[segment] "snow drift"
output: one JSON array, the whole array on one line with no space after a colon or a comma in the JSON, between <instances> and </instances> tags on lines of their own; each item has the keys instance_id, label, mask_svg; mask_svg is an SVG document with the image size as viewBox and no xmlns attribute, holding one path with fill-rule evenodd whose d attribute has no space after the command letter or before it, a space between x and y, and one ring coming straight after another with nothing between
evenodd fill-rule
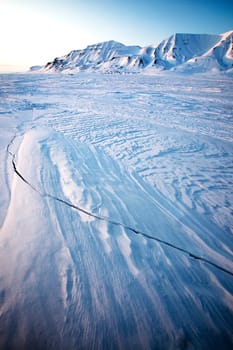
<instances>
[{"instance_id":1,"label":"snow drift","mask_svg":"<svg viewBox=\"0 0 233 350\"><path fill-rule=\"evenodd\" d=\"M35 128L23 135L21 140L16 138L9 144L8 151L14 170L9 208L0 235L1 296L0 331L0 347L14 349L51 349L122 348L149 349L155 346L159 349L184 348L191 344L195 348L211 348L217 345L228 346L232 340L231 314L232 310L232 297L229 292L228 274L215 266L195 258L200 255L232 271L232 263L229 253L222 254L213 236L212 245L207 246L203 238L208 232L194 220L186 216L137 175L128 171L98 148L73 141L61 134L48 129ZM200 299L200 288L211 286ZM218 313L218 319L212 312L213 308ZM206 338L206 328L211 336ZM188 255L191 250L195 255ZM183 249L177 250L176 245Z\"/></svg>"}]
</instances>

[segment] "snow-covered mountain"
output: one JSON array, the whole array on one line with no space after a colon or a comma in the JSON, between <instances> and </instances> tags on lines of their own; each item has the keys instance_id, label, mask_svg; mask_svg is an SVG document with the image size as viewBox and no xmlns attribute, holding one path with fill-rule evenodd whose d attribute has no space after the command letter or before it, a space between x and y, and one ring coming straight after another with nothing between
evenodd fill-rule
<instances>
[{"instance_id":1,"label":"snow-covered mountain","mask_svg":"<svg viewBox=\"0 0 233 350\"><path fill-rule=\"evenodd\" d=\"M44 70L61 71L73 70L77 72L85 70L96 70L107 69L111 67L125 67L129 64L129 60L134 57L136 58L140 54L141 46L125 46L124 44L114 41L109 41L88 46L85 50L73 50L67 55L57 58L52 62L47 63L42 69Z\"/></svg>"},{"instance_id":2,"label":"snow-covered mountain","mask_svg":"<svg viewBox=\"0 0 233 350\"><path fill-rule=\"evenodd\" d=\"M158 45L153 45L143 48L139 46L125 46L124 44L114 41L110 41L88 46L85 50L75 50L66 55L56 58L51 62L47 63L45 66L39 67L39 71L58 72L102 71L106 73L127 72L136 72L149 69L156 70L174 70L196 72L228 70L233 70L233 30L222 34L217 35L201 34L175 34L164 40Z\"/></svg>"}]
</instances>

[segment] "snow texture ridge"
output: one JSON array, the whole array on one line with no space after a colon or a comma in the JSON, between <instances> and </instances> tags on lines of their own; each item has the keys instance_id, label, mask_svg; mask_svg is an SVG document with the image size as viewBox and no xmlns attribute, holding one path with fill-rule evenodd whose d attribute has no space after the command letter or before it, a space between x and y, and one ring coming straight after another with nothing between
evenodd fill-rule
<instances>
[{"instance_id":1,"label":"snow texture ridge","mask_svg":"<svg viewBox=\"0 0 233 350\"><path fill-rule=\"evenodd\" d=\"M64 56L56 58L42 67L32 67L31 71L62 72L66 73L73 72L90 71L95 71L107 73L124 73L145 71L146 72L150 71L167 70L177 70L187 72L201 72L229 70L233 69L233 30L222 34L217 35L201 34L187 34L177 33L164 40L158 45L154 45L143 48L136 46L126 46L118 42L110 41L88 46L85 50L75 50Z\"/></svg>"},{"instance_id":2,"label":"snow texture ridge","mask_svg":"<svg viewBox=\"0 0 233 350\"><path fill-rule=\"evenodd\" d=\"M207 248L201 238L202 230L195 225L187 226L187 219L178 214L176 208L162 202L158 194L135 174L128 173L102 151L90 146L75 143L62 135L49 130L36 128L25 134L16 155L13 152L15 139L9 145L9 152L14 158L15 173L13 179L10 205L1 232L1 245L2 253L0 262L4 269L1 277L7 292L14 283L14 290L4 296L3 320L9 332L0 338L2 347L10 344L10 348L21 347L43 347L44 340L49 339L45 346L50 348L101 347L101 333L108 347L129 347L134 341L137 347L150 347L159 329L163 329L163 336L167 338L166 344L174 344L181 341L176 333L175 323L182 321L179 316L172 321L166 310L167 299L166 294L161 293L161 288L167 289L167 282L161 287L161 273L168 276L171 272L172 261L176 260L176 280L178 284L170 298L177 298L176 289L180 289L179 284L193 283L188 272L184 273L183 264L187 264L192 271L204 277L206 273L211 277L219 269L217 264L205 265L208 259L197 258L204 255L202 250L205 246L205 256L210 255L212 261L220 261L232 271L232 262L219 254L218 250ZM141 329L124 338L125 324L129 318L133 324L132 327ZM186 296L179 295L180 301L174 315L182 315L186 309L180 313L180 305L187 303ZM122 285L132 292L130 308L125 295L121 293ZM225 288L215 285L215 292L220 297L228 293ZM211 330L213 320L202 313L202 320ZM147 323L140 325L141 314L137 312L139 304ZM227 320L230 316L229 312L225 311L226 342L230 339L227 333ZM149 327L151 316L157 325L155 333ZM20 215L22 205L29 208ZM169 234L171 243L163 245ZM157 336L162 347L164 339ZM191 246L194 253L186 254ZM44 298L48 307L42 308ZM7 256L13 256L12 260L7 262ZM197 296L193 296L194 302L198 303ZM175 248L177 244L182 245L182 249ZM156 268L158 269L156 274L150 272ZM145 256L143 264L139 257ZM205 263L201 268L199 260ZM12 321L16 325L13 332ZM224 274L228 271L220 268ZM56 317L51 320L51 313ZM221 323L216 327L224 327ZM33 305L32 311L28 305ZM14 269L17 264L20 268ZM60 340L57 334L61 334Z\"/></svg>"}]
</instances>

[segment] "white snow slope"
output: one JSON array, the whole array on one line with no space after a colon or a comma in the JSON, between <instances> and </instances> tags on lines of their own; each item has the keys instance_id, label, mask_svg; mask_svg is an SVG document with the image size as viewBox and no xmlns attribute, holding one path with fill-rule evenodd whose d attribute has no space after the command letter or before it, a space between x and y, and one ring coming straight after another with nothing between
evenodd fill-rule
<instances>
[{"instance_id":1,"label":"white snow slope","mask_svg":"<svg viewBox=\"0 0 233 350\"><path fill-rule=\"evenodd\" d=\"M122 76L118 75L50 75L46 74L0 75L0 124L1 128L0 149L0 204L0 349L221 349L232 349L233 343L233 228L233 125L232 78L223 75L207 76L178 75L172 72L155 76L137 75Z\"/></svg>"},{"instance_id":2,"label":"white snow slope","mask_svg":"<svg viewBox=\"0 0 233 350\"><path fill-rule=\"evenodd\" d=\"M92 71L96 71L108 73L120 73L146 71L149 69L158 70L167 70L172 69L190 72L203 72L229 70L233 70L233 31L218 35L198 34L175 34L164 40L158 45L154 45L143 48L136 46L126 46L118 42L113 41L105 42L89 46L83 50L76 50L72 51L67 55L57 58L42 67L31 67L32 71L62 72L67 73L71 72Z\"/></svg>"},{"instance_id":3,"label":"white snow slope","mask_svg":"<svg viewBox=\"0 0 233 350\"><path fill-rule=\"evenodd\" d=\"M88 46L85 50L75 50L70 52L69 54L59 58L55 58L53 62L48 63L41 69L47 71L62 71L66 72L73 71L78 72L83 70L88 71L106 69L110 68L112 65L117 67L127 65L131 59L139 53L141 48L138 46L126 46L118 42L114 41L110 41L101 43Z\"/></svg>"}]
</instances>

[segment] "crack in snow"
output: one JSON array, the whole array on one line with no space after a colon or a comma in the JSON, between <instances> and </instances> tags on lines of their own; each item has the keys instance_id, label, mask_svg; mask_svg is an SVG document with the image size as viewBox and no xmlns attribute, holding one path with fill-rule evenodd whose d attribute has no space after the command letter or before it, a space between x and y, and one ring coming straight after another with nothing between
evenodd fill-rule
<instances>
[{"instance_id":1,"label":"crack in snow","mask_svg":"<svg viewBox=\"0 0 233 350\"><path fill-rule=\"evenodd\" d=\"M10 147L13 143L16 136L16 134L8 145L7 148L7 152L12 158L11 160L14 172L19 178L36 192L41 196L44 197L50 198L70 207L78 211L95 219L106 222L113 225L121 227L132 232L137 235L143 236L144 238L158 242L158 243L169 247L187 255L189 258L193 258L194 260L198 260L205 263L210 265L221 271L233 276L233 272L223 267L204 257L195 254L188 250L173 244L158 237L152 236L144 232L135 229L123 223L113 220L109 217L97 215L78 206L70 202L50 194L46 192L42 192L36 188L21 174L17 168L16 161L16 154L10 151Z\"/></svg>"}]
</instances>

